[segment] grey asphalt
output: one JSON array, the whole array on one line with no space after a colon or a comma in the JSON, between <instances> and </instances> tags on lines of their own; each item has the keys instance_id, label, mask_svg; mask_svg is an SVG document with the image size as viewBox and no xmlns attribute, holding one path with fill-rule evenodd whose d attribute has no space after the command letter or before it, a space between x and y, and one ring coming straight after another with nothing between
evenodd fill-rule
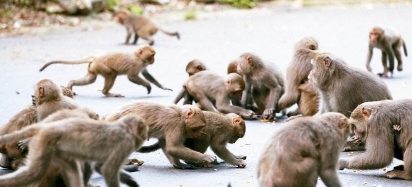
<instances>
[{"instance_id":1,"label":"grey asphalt","mask_svg":"<svg viewBox=\"0 0 412 187\"><path fill-rule=\"evenodd\" d=\"M126 98L104 98L100 91L103 85L103 80L100 76L95 84L73 88L78 95L74 98L82 105L93 109L103 116L119 106L132 100L147 100L162 103L171 103L187 77L184 69L187 62L195 58L204 61L210 69L224 75L228 63L244 52L254 52L264 59L273 63L285 73L288 64L292 58L294 42L305 36L312 36L318 39L321 50L330 52L342 58L350 65L365 70L365 64L369 29L375 25L391 26L401 32L411 52L412 50L412 5L334 7L310 8L295 10L266 9L252 12L242 11L238 14L193 21L180 21L160 22L161 26L168 30L178 30L182 37L180 41L162 34L155 35L156 62L148 69L160 83L175 90L174 92L164 91L154 87L150 96L143 87L132 84L124 76L117 79L111 92L124 94ZM49 78L65 86L69 80L83 76L86 72L87 65L68 66L60 65L51 66L40 74L37 70L45 63L52 60L74 60L115 51L132 52L137 47L120 45L125 36L125 30L117 24L110 23L102 26L91 26L86 29L81 27L58 29L40 34L0 39L1 86L0 93L0 124L5 124L12 115L31 103L31 97L35 83L44 78ZM247 155L246 169L240 169L224 164L211 168L191 170L175 170L160 151L147 154L134 154L130 157L141 159L145 162L138 172L131 173L142 187L157 186L188 186L197 187L204 186L223 187L230 183L234 187L257 186L256 175L256 165L263 147L272 134L283 125L282 120L274 125L257 121L247 121L247 132L245 137L229 147L233 153ZM338 171L343 186L412 186L412 182L397 180L390 180L384 177L385 170L358 171L346 170ZM395 72L394 79L384 79L395 99L412 98L412 59L404 57L404 72ZM380 52L375 50L372 66L375 73L381 71ZM103 179L98 175L94 175L92 182L105 186ZM388 170L402 162L397 161L386 169ZM341 157L352 157L345 153L341 153ZM317 186L324 186L320 179Z\"/></svg>"}]
</instances>

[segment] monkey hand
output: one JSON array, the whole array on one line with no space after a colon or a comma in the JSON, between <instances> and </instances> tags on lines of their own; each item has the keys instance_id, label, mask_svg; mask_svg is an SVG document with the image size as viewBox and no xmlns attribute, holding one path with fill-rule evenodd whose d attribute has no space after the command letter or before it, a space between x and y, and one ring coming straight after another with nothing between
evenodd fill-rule
<instances>
[{"instance_id":1,"label":"monkey hand","mask_svg":"<svg viewBox=\"0 0 412 187\"><path fill-rule=\"evenodd\" d=\"M20 153L24 155L25 154L27 153L28 149L28 141L24 140L17 142L18 150L19 148Z\"/></svg>"},{"instance_id":2,"label":"monkey hand","mask_svg":"<svg viewBox=\"0 0 412 187\"><path fill-rule=\"evenodd\" d=\"M275 118L275 112L274 108L268 108L270 109L265 109L262 115L262 118L265 119L270 120L274 118Z\"/></svg>"},{"instance_id":3,"label":"monkey hand","mask_svg":"<svg viewBox=\"0 0 412 187\"><path fill-rule=\"evenodd\" d=\"M212 162L213 163L216 163L217 162L217 158L215 156L207 155L205 153L205 158L203 158L203 167L211 167Z\"/></svg>"},{"instance_id":4,"label":"monkey hand","mask_svg":"<svg viewBox=\"0 0 412 187\"><path fill-rule=\"evenodd\" d=\"M146 88L148 92L149 95L151 92L151 86L149 85L147 86L146 87Z\"/></svg>"},{"instance_id":5,"label":"monkey hand","mask_svg":"<svg viewBox=\"0 0 412 187\"><path fill-rule=\"evenodd\" d=\"M257 119L257 115L251 110L246 110L248 111L244 113L245 114L241 116L245 119Z\"/></svg>"},{"instance_id":6,"label":"monkey hand","mask_svg":"<svg viewBox=\"0 0 412 187\"><path fill-rule=\"evenodd\" d=\"M246 167L246 163L242 160L238 160L238 163L236 164L238 168L245 168Z\"/></svg>"},{"instance_id":7,"label":"monkey hand","mask_svg":"<svg viewBox=\"0 0 412 187\"><path fill-rule=\"evenodd\" d=\"M164 87L163 87L161 89L170 91L174 91L172 89Z\"/></svg>"},{"instance_id":8,"label":"monkey hand","mask_svg":"<svg viewBox=\"0 0 412 187\"><path fill-rule=\"evenodd\" d=\"M343 159L339 159L339 163L338 161L339 166L339 170L344 170L342 169L348 168L349 162L347 160Z\"/></svg>"}]
</instances>

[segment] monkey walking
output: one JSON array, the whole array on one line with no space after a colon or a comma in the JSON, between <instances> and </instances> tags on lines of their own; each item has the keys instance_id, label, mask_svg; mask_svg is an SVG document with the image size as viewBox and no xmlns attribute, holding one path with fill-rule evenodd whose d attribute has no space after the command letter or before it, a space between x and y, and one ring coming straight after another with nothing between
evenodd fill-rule
<instances>
[{"instance_id":1,"label":"monkey walking","mask_svg":"<svg viewBox=\"0 0 412 187\"><path fill-rule=\"evenodd\" d=\"M140 118L132 114L124 116L115 122L96 121L98 120L78 118L73 118L47 123L42 123L30 126L21 130L8 135L0 136L0 140L1 144L12 142L27 138L32 138L29 145L30 149L28 156L28 165L21 168L15 172L0 176L0 186L21 186L30 184L41 179L49 166L56 166L62 168L63 179L66 185L72 187L83 187L89 182L83 180L84 174L81 168L81 163L85 161L101 163L101 172L108 186L113 187L119 187L119 173L124 162L127 158L134 150L138 150L143 143L147 138L148 129L146 124Z\"/></svg>"},{"instance_id":2,"label":"monkey walking","mask_svg":"<svg viewBox=\"0 0 412 187\"><path fill-rule=\"evenodd\" d=\"M149 45L153 45L154 43L152 36L157 33L158 30L170 36L176 36L178 40L179 38L180 40L180 36L178 32L169 32L162 29L158 27L149 19L145 17L141 16L133 15L126 11L118 11L113 19L117 22L125 26L127 33L125 44L129 44L129 41L133 33L134 37L133 44L137 44L139 37L141 37L145 40L147 40Z\"/></svg>"},{"instance_id":3,"label":"monkey walking","mask_svg":"<svg viewBox=\"0 0 412 187\"><path fill-rule=\"evenodd\" d=\"M398 63L397 70L402 72L403 68L402 56L399 48L403 47L405 55L406 56L408 55L406 45L403 39L400 34L393 31L387 28L373 27L369 34L369 46L366 66L368 71L372 71L370 64L372 58L373 52L373 48L379 48L382 52L382 64L384 68L383 73L378 73L379 76L388 77L388 71L391 75L389 76L393 77L394 62L395 57ZM389 57L389 67L388 69L387 62Z\"/></svg>"},{"instance_id":4,"label":"monkey walking","mask_svg":"<svg viewBox=\"0 0 412 187\"><path fill-rule=\"evenodd\" d=\"M257 178L260 187L284 187L289 186L304 187L315 187L319 176L327 187L340 187L341 185L337 173L337 164L339 157L340 150L349 134L349 124L348 120L343 114L332 112L313 117L302 117L291 120L285 124L285 127L275 133L272 137L261 155L258 164Z\"/></svg>"},{"instance_id":5,"label":"monkey walking","mask_svg":"<svg viewBox=\"0 0 412 187\"><path fill-rule=\"evenodd\" d=\"M120 94L114 94L109 92L113 86L116 78L119 75L126 75L131 82L146 87L149 95L151 91L151 84L145 80L147 80L164 90L174 91L173 90L162 86L148 71L146 68L154 63L156 51L151 46L147 45L141 45L137 51L131 54L129 53L113 53L98 57L90 57L86 59L78 61L53 61L45 64L40 70L41 72L50 65L55 64L81 64L85 63L89 64L88 69L88 73L82 78L75 80L71 80L67 86L71 91L73 86L81 86L91 84L95 82L98 75L104 76L105 81L102 93L108 97L125 97ZM144 79L139 76L141 72L145 79Z\"/></svg>"}]
</instances>

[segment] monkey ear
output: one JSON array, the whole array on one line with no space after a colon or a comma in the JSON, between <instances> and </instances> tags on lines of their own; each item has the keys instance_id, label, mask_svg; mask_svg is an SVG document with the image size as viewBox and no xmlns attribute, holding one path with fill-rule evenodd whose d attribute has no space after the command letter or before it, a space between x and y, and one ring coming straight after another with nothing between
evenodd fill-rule
<instances>
[{"instance_id":1,"label":"monkey ear","mask_svg":"<svg viewBox=\"0 0 412 187\"><path fill-rule=\"evenodd\" d=\"M204 68L200 65L199 64L196 68L200 71L204 70L202 69Z\"/></svg>"},{"instance_id":2,"label":"monkey ear","mask_svg":"<svg viewBox=\"0 0 412 187\"><path fill-rule=\"evenodd\" d=\"M366 120L367 119L370 117L371 113L371 109L368 109L364 107L362 109L362 114Z\"/></svg>"},{"instance_id":3,"label":"monkey ear","mask_svg":"<svg viewBox=\"0 0 412 187\"><path fill-rule=\"evenodd\" d=\"M247 57L247 61L249 65L252 65L252 58L251 57Z\"/></svg>"},{"instance_id":4,"label":"monkey ear","mask_svg":"<svg viewBox=\"0 0 412 187\"><path fill-rule=\"evenodd\" d=\"M237 125L241 123L242 119L241 117L236 117L234 118L233 119L233 124Z\"/></svg>"},{"instance_id":5,"label":"monkey ear","mask_svg":"<svg viewBox=\"0 0 412 187\"><path fill-rule=\"evenodd\" d=\"M233 82L231 80L227 80L226 83L228 85L229 85Z\"/></svg>"},{"instance_id":6,"label":"monkey ear","mask_svg":"<svg viewBox=\"0 0 412 187\"><path fill-rule=\"evenodd\" d=\"M343 129L347 127L349 123L347 118L345 118L347 117L343 118L339 121L339 126L338 124L339 129Z\"/></svg>"},{"instance_id":7,"label":"monkey ear","mask_svg":"<svg viewBox=\"0 0 412 187\"><path fill-rule=\"evenodd\" d=\"M311 50L315 50L317 48L313 45L310 45L309 48Z\"/></svg>"},{"instance_id":8,"label":"monkey ear","mask_svg":"<svg viewBox=\"0 0 412 187\"><path fill-rule=\"evenodd\" d=\"M196 113L192 110L194 109L189 108L191 109L187 109L189 110L186 112L185 118L188 119L192 117L193 117L194 113Z\"/></svg>"},{"instance_id":9,"label":"monkey ear","mask_svg":"<svg viewBox=\"0 0 412 187\"><path fill-rule=\"evenodd\" d=\"M39 95L39 97L43 97L44 96L44 92L45 92L43 87L41 85L38 89Z\"/></svg>"},{"instance_id":10,"label":"monkey ear","mask_svg":"<svg viewBox=\"0 0 412 187\"><path fill-rule=\"evenodd\" d=\"M331 59L329 57L325 57L323 60L325 66L328 67L329 67L331 63Z\"/></svg>"}]
</instances>

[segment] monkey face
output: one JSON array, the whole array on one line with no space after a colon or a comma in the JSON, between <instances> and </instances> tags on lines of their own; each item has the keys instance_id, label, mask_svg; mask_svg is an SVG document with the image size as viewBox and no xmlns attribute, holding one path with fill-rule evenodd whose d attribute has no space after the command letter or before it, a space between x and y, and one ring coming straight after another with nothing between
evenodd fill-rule
<instances>
[{"instance_id":1,"label":"monkey face","mask_svg":"<svg viewBox=\"0 0 412 187\"><path fill-rule=\"evenodd\" d=\"M377 43L378 42L380 38L380 34L376 32L371 32L369 36L371 42L373 43Z\"/></svg>"}]
</instances>

